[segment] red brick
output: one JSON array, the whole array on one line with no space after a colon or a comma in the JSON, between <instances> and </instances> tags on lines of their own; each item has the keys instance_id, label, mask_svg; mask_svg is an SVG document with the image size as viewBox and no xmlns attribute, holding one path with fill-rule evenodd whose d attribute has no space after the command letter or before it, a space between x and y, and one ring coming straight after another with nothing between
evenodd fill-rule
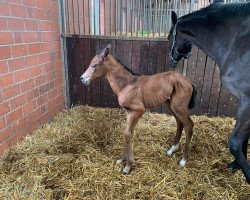
<instances>
[{"instance_id":1,"label":"red brick","mask_svg":"<svg viewBox=\"0 0 250 200\"><path fill-rule=\"evenodd\" d=\"M24 20L23 19L11 18L7 18L8 28L10 30L24 30L25 28L24 24Z\"/></svg>"},{"instance_id":2,"label":"red brick","mask_svg":"<svg viewBox=\"0 0 250 200\"><path fill-rule=\"evenodd\" d=\"M58 12L51 12L51 20L54 21L58 21Z\"/></svg>"},{"instance_id":3,"label":"red brick","mask_svg":"<svg viewBox=\"0 0 250 200\"><path fill-rule=\"evenodd\" d=\"M48 102L48 94L45 94L41 96L35 101L37 101L37 105L39 106L43 105Z\"/></svg>"},{"instance_id":4,"label":"red brick","mask_svg":"<svg viewBox=\"0 0 250 200\"><path fill-rule=\"evenodd\" d=\"M29 69L25 69L15 72L14 73L14 78L16 83L17 83L21 81L28 80L30 78Z\"/></svg>"},{"instance_id":5,"label":"red brick","mask_svg":"<svg viewBox=\"0 0 250 200\"><path fill-rule=\"evenodd\" d=\"M7 30L7 19L5 18L0 18L0 30Z\"/></svg>"},{"instance_id":6,"label":"red brick","mask_svg":"<svg viewBox=\"0 0 250 200\"><path fill-rule=\"evenodd\" d=\"M40 21L39 24L39 30L42 31L50 31L51 29L50 22L48 21Z\"/></svg>"},{"instance_id":7,"label":"red brick","mask_svg":"<svg viewBox=\"0 0 250 200\"><path fill-rule=\"evenodd\" d=\"M39 55L33 55L31 56L27 56L25 61L26 63L26 67L29 67L34 66L39 64Z\"/></svg>"},{"instance_id":8,"label":"red brick","mask_svg":"<svg viewBox=\"0 0 250 200\"><path fill-rule=\"evenodd\" d=\"M26 68L25 67L25 58L16 58L18 59L13 59L8 61L9 66L9 70L12 71L10 72L22 69Z\"/></svg>"},{"instance_id":9,"label":"red brick","mask_svg":"<svg viewBox=\"0 0 250 200\"><path fill-rule=\"evenodd\" d=\"M21 86L21 91L24 93L31 90L35 87L34 79L30 79L26 81L25 81L20 84Z\"/></svg>"},{"instance_id":10,"label":"red brick","mask_svg":"<svg viewBox=\"0 0 250 200\"><path fill-rule=\"evenodd\" d=\"M8 72L9 71L8 66L8 62L6 61L0 61L0 75L1 75Z\"/></svg>"},{"instance_id":11,"label":"red brick","mask_svg":"<svg viewBox=\"0 0 250 200\"><path fill-rule=\"evenodd\" d=\"M4 101L5 100L7 100L20 94L21 94L21 92L20 85L18 84L14 85L13 85L9 87L2 90L3 94Z\"/></svg>"},{"instance_id":12,"label":"red brick","mask_svg":"<svg viewBox=\"0 0 250 200\"><path fill-rule=\"evenodd\" d=\"M58 7L57 6L57 1L49 1L49 5L48 5L50 9L50 10L58 12L57 11ZM76 7L76 4L75 5Z\"/></svg>"},{"instance_id":13,"label":"red brick","mask_svg":"<svg viewBox=\"0 0 250 200\"><path fill-rule=\"evenodd\" d=\"M23 4L24 5L34 7L36 7L36 1L32 0L22 0Z\"/></svg>"},{"instance_id":14,"label":"red brick","mask_svg":"<svg viewBox=\"0 0 250 200\"><path fill-rule=\"evenodd\" d=\"M23 32L22 34L23 38L23 42L26 43L37 42L37 33L35 32Z\"/></svg>"},{"instance_id":15,"label":"red brick","mask_svg":"<svg viewBox=\"0 0 250 200\"><path fill-rule=\"evenodd\" d=\"M27 55L28 51L27 53L27 45L14 45L16 46L11 46L12 53L13 57L18 57L22 56Z\"/></svg>"},{"instance_id":16,"label":"red brick","mask_svg":"<svg viewBox=\"0 0 250 200\"><path fill-rule=\"evenodd\" d=\"M54 41L54 37L55 37L53 32L44 32L43 35L43 42L50 42Z\"/></svg>"},{"instance_id":17,"label":"red brick","mask_svg":"<svg viewBox=\"0 0 250 200\"><path fill-rule=\"evenodd\" d=\"M43 51L45 53L46 51L46 53L50 51L51 50L50 45L51 47L51 43L42 43L41 46L42 53Z\"/></svg>"},{"instance_id":18,"label":"red brick","mask_svg":"<svg viewBox=\"0 0 250 200\"><path fill-rule=\"evenodd\" d=\"M12 136L13 132L12 133L12 129L13 128L9 127L0 132L0 143L1 143L5 141Z\"/></svg>"},{"instance_id":19,"label":"red brick","mask_svg":"<svg viewBox=\"0 0 250 200\"><path fill-rule=\"evenodd\" d=\"M13 84L14 83L14 79L13 74L7 74L0 76L0 89L5 87L9 87L8 86Z\"/></svg>"},{"instance_id":20,"label":"red brick","mask_svg":"<svg viewBox=\"0 0 250 200\"><path fill-rule=\"evenodd\" d=\"M6 127L7 123L6 122L6 118L5 117L1 117L0 120L0 133L1 131L2 130Z\"/></svg>"},{"instance_id":21,"label":"red brick","mask_svg":"<svg viewBox=\"0 0 250 200\"><path fill-rule=\"evenodd\" d=\"M29 54L37 54L41 52L41 44L40 43L36 43L34 44L29 44L28 46L28 50Z\"/></svg>"},{"instance_id":22,"label":"red brick","mask_svg":"<svg viewBox=\"0 0 250 200\"><path fill-rule=\"evenodd\" d=\"M50 90L48 93L48 97L50 101L52 99L55 98L56 95L57 97L57 89L55 88L56 89Z\"/></svg>"},{"instance_id":23,"label":"red brick","mask_svg":"<svg viewBox=\"0 0 250 200\"><path fill-rule=\"evenodd\" d=\"M0 46L0 61L2 59L6 59L11 57L11 51L9 46Z\"/></svg>"},{"instance_id":24,"label":"red brick","mask_svg":"<svg viewBox=\"0 0 250 200\"><path fill-rule=\"evenodd\" d=\"M39 125L42 125L48 122L48 121L51 117L49 113L45 113L44 115L40 117L38 121Z\"/></svg>"},{"instance_id":25,"label":"red brick","mask_svg":"<svg viewBox=\"0 0 250 200\"><path fill-rule=\"evenodd\" d=\"M27 7L27 14L28 18L34 18L34 8L30 7Z\"/></svg>"},{"instance_id":26,"label":"red brick","mask_svg":"<svg viewBox=\"0 0 250 200\"><path fill-rule=\"evenodd\" d=\"M55 79L56 77L56 72L54 71L52 71L48 73L47 76L47 81L49 82Z\"/></svg>"},{"instance_id":27,"label":"red brick","mask_svg":"<svg viewBox=\"0 0 250 200\"><path fill-rule=\"evenodd\" d=\"M28 129L26 129L28 128L24 129L20 131L17 133L15 133L14 138L13 136L9 142L11 143L11 146L15 145L20 142L30 133Z\"/></svg>"},{"instance_id":28,"label":"red brick","mask_svg":"<svg viewBox=\"0 0 250 200\"><path fill-rule=\"evenodd\" d=\"M48 8L48 0L44 0L42 1L37 1L37 8L43 9L47 10Z\"/></svg>"},{"instance_id":29,"label":"red brick","mask_svg":"<svg viewBox=\"0 0 250 200\"><path fill-rule=\"evenodd\" d=\"M22 2L22 0L8 0L9 2L14 3L21 4Z\"/></svg>"},{"instance_id":30,"label":"red brick","mask_svg":"<svg viewBox=\"0 0 250 200\"><path fill-rule=\"evenodd\" d=\"M0 105L3 101L2 90L0 90Z\"/></svg>"},{"instance_id":31,"label":"red brick","mask_svg":"<svg viewBox=\"0 0 250 200\"><path fill-rule=\"evenodd\" d=\"M35 100L33 100L27 103L23 106L23 112L24 116L25 116L34 111L37 107L37 101Z\"/></svg>"},{"instance_id":32,"label":"red brick","mask_svg":"<svg viewBox=\"0 0 250 200\"><path fill-rule=\"evenodd\" d=\"M37 87L46 83L46 75L41 75L35 78L35 83L36 87Z\"/></svg>"},{"instance_id":33,"label":"red brick","mask_svg":"<svg viewBox=\"0 0 250 200\"><path fill-rule=\"evenodd\" d=\"M10 6L11 16L20 17L24 18L27 17L26 8L25 6L14 4L10 4Z\"/></svg>"},{"instance_id":34,"label":"red brick","mask_svg":"<svg viewBox=\"0 0 250 200\"><path fill-rule=\"evenodd\" d=\"M59 32L59 25L57 21L53 22L52 23L51 21L50 26L51 31L54 31Z\"/></svg>"},{"instance_id":35,"label":"red brick","mask_svg":"<svg viewBox=\"0 0 250 200\"><path fill-rule=\"evenodd\" d=\"M39 91L36 87L34 90L30 91L27 93L26 94L26 101L29 102L39 97Z\"/></svg>"},{"instance_id":36,"label":"red brick","mask_svg":"<svg viewBox=\"0 0 250 200\"><path fill-rule=\"evenodd\" d=\"M13 133L15 133L19 132L27 126L28 122L27 118L25 117L21 118L21 119L17 121L12 124Z\"/></svg>"},{"instance_id":37,"label":"red brick","mask_svg":"<svg viewBox=\"0 0 250 200\"><path fill-rule=\"evenodd\" d=\"M19 32L14 32L15 43L17 44L18 43L22 43L23 39L22 38L22 34Z\"/></svg>"},{"instance_id":38,"label":"red brick","mask_svg":"<svg viewBox=\"0 0 250 200\"><path fill-rule=\"evenodd\" d=\"M9 44L13 44L14 43L14 39L13 34L12 32L1 32L0 37L0 45Z\"/></svg>"},{"instance_id":39,"label":"red brick","mask_svg":"<svg viewBox=\"0 0 250 200\"><path fill-rule=\"evenodd\" d=\"M9 3L4 2L0 2L0 14L3 16L9 16L10 14Z\"/></svg>"},{"instance_id":40,"label":"red brick","mask_svg":"<svg viewBox=\"0 0 250 200\"><path fill-rule=\"evenodd\" d=\"M15 98L10 100L10 104L11 110L14 110L19 107L25 104L25 95L24 94L17 97L15 97Z\"/></svg>"},{"instance_id":41,"label":"red brick","mask_svg":"<svg viewBox=\"0 0 250 200\"><path fill-rule=\"evenodd\" d=\"M0 105L0 116L2 116L8 113L9 111L10 113L10 109L9 102L5 102L1 104Z\"/></svg>"},{"instance_id":42,"label":"red brick","mask_svg":"<svg viewBox=\"0 0 250 200\"><path fill-rule=\"evenodd\" d=\"M40 107L38 108L32 112L28 115L28 119L31 120L35 121L36 120L42 115L41 108Z\"/></svg>"},{"instance_id":43,"label":"red brick","mask_svg":"<svg viewBox=\"0 0 250 200\"><path fill-rule=\"evenodd\" d=\"M51 21L52 17L51 19L51 12L52 11L48 10L46 12L46 17L48 21Z\"/></svg>"},{"instance_id":44,"label":"red brick","mask_svg":"<svg viewBox=\"0 0 250 200\"><path fill-rule=\"evenodd\" d=\"M50 61L50 54L48 53L43 53L45 54L40 54L39 57L39 62L40 64L45 63L51 62Z\"/></svg>"},{"instance_id":45,"label":"red brick","mask_svg":"<svg viewBox=\"0 0 250 200\"><path fill-rule=\"evenodd\" d=\"M45 84L40 86L39 89L39 94L42 95L45 93L47 93L50 89L50 84L48 83Z\"/></svg>"},{"instance_id":46,"label":"red brick","mask_svg":"<svg viewBox=\"0 0 250 200\"><path fill-rule=\"evenodd\" d=\"M35 7L34 12L34 17L37 19L42 20L40 19L46 20L47 18L46 19L46 14L45 10L41 9L36 9Z\"/></svg>"},{"instance_id":47,"label":"red brick","mask_svg":"<svg viewBox=\"0 0 250 200\"><path fill-rule=\"evenodd\" d=\"M38 20L25 20L25 27L27 31L34 31L38 30Z\"/></svg>"},{"instance_id":48,"label":"red brick","mask_svg":"<svg viewBox=\"0 0 250 200\"><path fill-rule=\"evenodd\" d=\"M11 124L12 123L13 123L19 119L23 117L23 115L22 108L20 108L8 114L7 115L6 117L7 121L7 125Z\"/></svg>"},{"instance_id":49,"label":"red brick","mask_svg":"<svg viewBox=\"0 0 250 200\"><path fill-rule=\"evenodd\" d=\"M35 77L42 74L43 72L43 66L39 65L40 66L35 66L31 68L30 69L30 75L33 77Z\"/></svg>"}]
</instances>

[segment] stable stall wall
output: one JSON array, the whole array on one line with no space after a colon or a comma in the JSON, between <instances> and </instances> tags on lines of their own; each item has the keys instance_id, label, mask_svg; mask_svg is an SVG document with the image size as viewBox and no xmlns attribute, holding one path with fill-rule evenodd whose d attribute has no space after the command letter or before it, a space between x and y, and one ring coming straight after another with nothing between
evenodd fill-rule
<instances>
[{"instance_id":1,"label":"stable stall wall","mask_svg":"<svg viewBox=\"0 0 250 200\"><path fill-rule=\"evenodd\" d=\"M58 9L57 1L53 0L8 0L4 1L0 1L0 154L7 148L19 141L25 136L35 130L46 122L54 117L60 110L64 108L64 92L62 67L61 60Z\"/></svg>"}]
</instances>

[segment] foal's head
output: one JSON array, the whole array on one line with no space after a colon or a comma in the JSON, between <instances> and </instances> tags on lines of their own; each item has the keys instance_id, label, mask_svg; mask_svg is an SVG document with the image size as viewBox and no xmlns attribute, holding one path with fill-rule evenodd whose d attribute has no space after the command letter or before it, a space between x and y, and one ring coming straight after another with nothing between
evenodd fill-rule
<instances>
[{"instance_id":1,"label":"foal's head","mask_svg":"<svg viewBox=\"0 0 250 200\"><path fill-rule=\"evenodd\" d=\"M109 53L111 47L110 44L105 48L105 49L100 52L92 59L88 68L80 78L82 82L86 85L89 85L91 81L97 78L105 76L106 72L106 69L104 65L105 64L105 60L107 56Z\"/></svg>"},{"instance_id":2,"label":"foal's head","mask_svg":"<svg viewBox=\"0 0 250 200\"><path fill-rule=\"evenodd\" d=\"M178 31L178 27L179 19L177 19L177 16L175 12L173 10L172 13L172 23L173 25L171 29L168 37L171 50L170 48L170 50L169 57L170 55L170 60L173 64L177 64L182 58L186 59L191 55L192 45L190 41L185 37L185 33Z\"/></svg>"}]
</instances>

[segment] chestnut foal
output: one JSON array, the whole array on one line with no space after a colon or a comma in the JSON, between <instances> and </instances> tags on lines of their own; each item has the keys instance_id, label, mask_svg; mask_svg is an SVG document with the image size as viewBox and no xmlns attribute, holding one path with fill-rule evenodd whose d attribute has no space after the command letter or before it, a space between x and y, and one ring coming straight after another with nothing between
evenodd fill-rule
<instances>
[{"instance_id":1,"label":"chestnut foal","mask_svg":"<svg viewBox=\"0 0 250 200\"><path fill-rule=\"evenodd\" d=\"M168 155L172 155L178 148L181 135L183 128L184 128L186 136L186 141L183 156L179 164L184 167L188 158L190 143L193 131L193 122L189 116L188 112L188 108L194 108L196 91L189 79L178 73L172 72L165 72L150 76L140 76L130 73L116 58L109 54L110 48L109 44L105 49L96 55L92 60L89 67L81 77L81 81L86 85L89 85L91 81L100 77L104 77L108 80L113 91L118 97L119 105L127 110L127 125L125 133L125 146L122 158L116 162L121 163L126 162L126 166L122 169L122 173L128 174L132 165L135 161L132 146L132 140L134 129L138 121L147 108L151 108L164 103L170 108L177 123L177 130L172 147L167 152Z\"/></svg>"}]
</instances>

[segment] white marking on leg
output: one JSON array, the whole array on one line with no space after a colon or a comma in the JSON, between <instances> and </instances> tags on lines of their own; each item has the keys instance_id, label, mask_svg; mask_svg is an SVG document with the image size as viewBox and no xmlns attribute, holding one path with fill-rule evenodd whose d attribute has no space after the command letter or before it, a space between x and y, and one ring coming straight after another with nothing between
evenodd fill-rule
<instances>
[{"instance_id":1,"label":"white marking on leg","mask_svg":"<svg viewBox=\"0 0 250 200\"><path fill-rule=\"evenodd\" d=\"M186 160L184 160L183 157L179 163L180 167L185 167L186 163Z\"/></svg>"},{"instance_id":2,"label":"white marking on leg","mask_svg":"<svg viewBox=\"0 0 250 200\"><path fill-rule=\"evenodd\" d=\"M167 152L168 155L170 156L178 149L179 145L177 144L178 145L173 145Z\"/></svg>"},{"instance_id":3,"label":"white marking on leg","mask_svg":"<svg viewBox=\"0 0 250 200\"><path fill-rule=\"evenodd\" d=\"M118 164L122 164L123 163L123 159L120 159L115 162Z\"/></svg>"},{"instance_id":4,"label":"white marking on leg","mask_svg":"<svg viewBox=\"0 0 250 200\"><path fill-rule=\"evenodd\" d=\"M130 170L131 167L127 166L125 166L122 171L124 172L122 173L128 174Z\"/></svg>"}]
</instances>

